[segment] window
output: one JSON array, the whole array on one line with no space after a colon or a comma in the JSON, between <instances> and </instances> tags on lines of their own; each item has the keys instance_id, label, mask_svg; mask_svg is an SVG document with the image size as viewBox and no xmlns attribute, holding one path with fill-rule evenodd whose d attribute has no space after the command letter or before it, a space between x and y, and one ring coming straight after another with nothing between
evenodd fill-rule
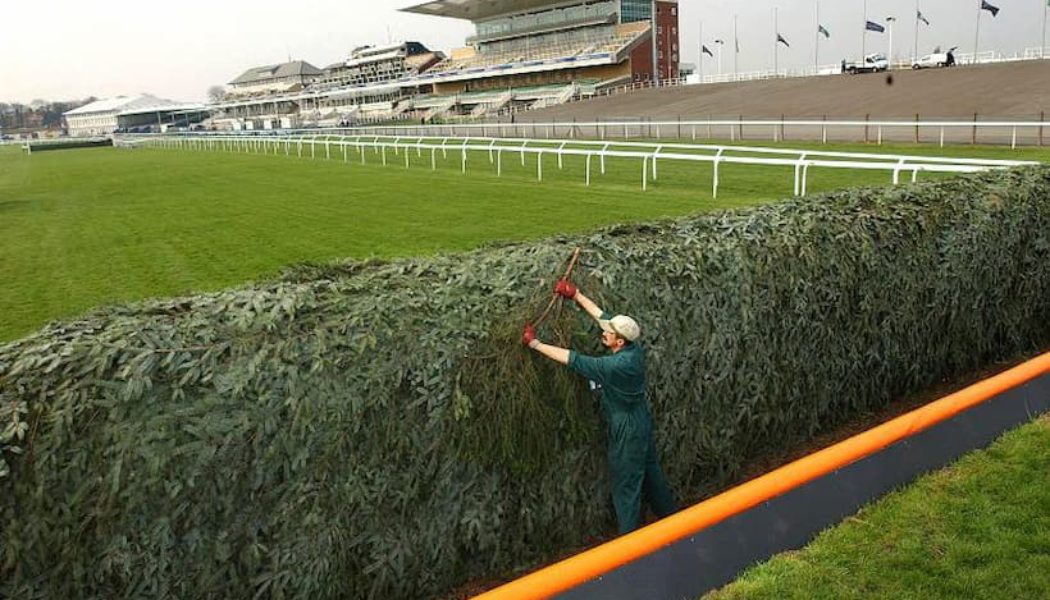
<instances>
[{"instance_id":1,"label":"window","mask_svg":"<svg viewBox=\"0 0 1050 600\"><path fill-rule=\"evenodd\" d=\"M671 15L673 16L677 16L677 7L671 7Z\"/></svg>"},{"instance_id":2,"label":"window","mask_svg":"<svg viewBox=\"0 0 1050 600\"><path fill-rule=\"evenodd\" d=\"M658 58L662 60L664 58L664 54L663 50L660 50L658 54Z\"/></svg>"},{"instance_id":3,"label":"window","mask_svg":"<svg viewBox=\"0 0 1050 600\"><path fill-rule=\"evenodd\" d=\"M658 35L662 35L663 33L663 27L658 25L657 30Z\"/></svg>"}]
</instances>

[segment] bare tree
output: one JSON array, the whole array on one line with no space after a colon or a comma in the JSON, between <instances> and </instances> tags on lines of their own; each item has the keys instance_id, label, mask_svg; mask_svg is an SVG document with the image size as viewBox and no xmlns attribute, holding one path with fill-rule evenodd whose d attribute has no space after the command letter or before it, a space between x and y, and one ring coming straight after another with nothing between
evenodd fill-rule
<instances>
[{"instance_id":1,"label":"bare tree","mask_svg":"<svg viewBox=\"0 0 1050 600\"><path fill-rule=\"evenodd\" d=\"M213 85L208 88L207 92L207 96L208 100L212 103L218 103L222 101L225 95L225 91L223 87L218 85Z\"/></svg>"}]
</instances>

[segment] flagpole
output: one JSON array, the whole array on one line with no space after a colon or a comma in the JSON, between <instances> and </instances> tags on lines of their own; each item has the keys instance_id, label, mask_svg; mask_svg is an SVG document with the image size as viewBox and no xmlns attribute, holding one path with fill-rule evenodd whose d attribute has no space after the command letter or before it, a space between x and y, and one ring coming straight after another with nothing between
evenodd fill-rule
<instances>
[{"instance_id":1,"label":"flagpole","mask_svg":"<svg viewBox=\"0 0 1050 600\"><path fill-rule=\"evenodd\" d=\"M820 34L819 27L820 29L819 8L819 2L816 2L816 20L817 28L815 34L815 57L814 62L815 70L815 74L819 74L819 40Z\"/></svg>"},{"instance_id":2,"label":"flagpole","mask_svg":"<svg viewBox=\"0 0 1050 600\"><path fill-rule=\"evenodd\" d=\"M1047 27L1047 13L1050 12L1050 0L1043 5L1044 13L1042 36L1042 43L1040 49L1040 57L1045 58L1046 39Z\"/></svg>"},{"instance_id":3,"label":"flagpole","mask_svg":"<svg viewBox=\"0 0 1050 600\"><path fill-rule=\"evenodd\" d=\"M774 34L773 38L774 48L774 78L778 75L779 71L778 64L779 36L778 25L778 8L774 5Z\"/></svg>"},{"instance_id":4,"label":"flagpole","mask_svg":"<svg viewBox=\"0 0 1050 600\"><path fill-rule=\"evenodd\" d=\"M863 10L864 14L863 16L862 51L860 59L862 64L863 64L866 54L866 48L867 18L867 0L864 0L863 5Z\"/></svg>"},{"instance_id":5,"label":"flagpole","mask_svg":"<svg viewBox=\"0 0 1050 600\"><path fill-rule=\"evenodd\" d=\"M888 54L887 59L887 69L892 71L893 51L893 36L895 17L887 16L886 19L889 32Z\"/></svg>"},{"instance_id":6,"label":"flagpole","mask_svg":"<svg viewBox=\"0 0 1050 600\"><path fill-rule=\"evenodd\" d=\"M973 58L971 64L977 64L977 58L979 43L979 35L980 21L982 6L982 0L977 0L977 21L975 31L975 40Z\"/></svg>"},{"instance_id":7,"label":"flagpole","mask_svg":"<svg viewBox=\"0 0 1050 600\"><path fill-rule=\"evenodd\" d=\"M920 9L919 0L916 0L915 18L914 21L915 28L913 52L912 60L913 64L918 58L918 40L920 23L919 19Z\"/></svg>"},{"instance_id":8,"label":"flagpole","mask_svg":"<svg viewBox=\"0 0 1050 600\"><path fill-rule=\"evenodd\" d=\"M738 16L734 14L734 24L733 28L734 32L734 82L738 74L738 57L739 53L738 30L737 24Z\"/></svg>"},{"instance_id":9,"label":"flagpole","mask_svg":"<svg viewBox=\"0 0 1050 600\"><path fill-rule=\"evenodd\" d=\"M703 39L703 21L701 20L699 24L699 53L698 57L699 79L699 83L703 83L703 58L704 54L703 50L704 46Z\"/></svg>"}]
</instances>

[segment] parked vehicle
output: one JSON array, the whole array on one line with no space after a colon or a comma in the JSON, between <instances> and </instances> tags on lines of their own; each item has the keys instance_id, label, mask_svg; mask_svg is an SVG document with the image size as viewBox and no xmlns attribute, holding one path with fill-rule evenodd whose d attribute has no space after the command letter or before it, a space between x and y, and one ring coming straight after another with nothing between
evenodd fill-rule
<instances>
[{"instance_id":1,"label":"parked vehicle","mask_svg":"<svg viewBox=\"0 0 1050 600\"><path fill-rule=\"evenodd\" d=\"M937 52L929 54L915 60L912 64L913 69L949 67L955 65L955 59L953 53L949 52Z\"/></svg>"},{"instance_id":2,"label":"parked vehicle","mask_svg":"<svg viewBox=\"0 0 1050 600\"><path fill-rule=\"evenodd\" d=\"M885 55L875 53L866 55L862 61L849 62L844 59L842 62L842 73L854 74L886 71L889 65Z\"/></svg>"}]
</instances>

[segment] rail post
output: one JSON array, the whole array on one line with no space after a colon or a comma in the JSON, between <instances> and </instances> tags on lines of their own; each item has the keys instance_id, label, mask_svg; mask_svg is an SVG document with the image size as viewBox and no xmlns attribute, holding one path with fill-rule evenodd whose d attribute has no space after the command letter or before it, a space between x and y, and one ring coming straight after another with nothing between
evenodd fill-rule
<instances>
[{"instance_id":1,"label":"rail post","mask_svg":"<svg viewBox=\"0 0 1050 600\"><path fill-rule=\"evenodd\" d=\"M919 113L916 113L915 118L914 144L918 144L920 140L920 127L919 123L920 121L920 117Z\"/></svg>"},{"instance_id":2,"label":"rail post","mask_svg":"<svg viewBox=\"0 0 1050 600\"><path fill-rule=\"evenodd\" d=\"M977 127L978 113L975 112L973 116L972 137L972 142L971 140L972 145L976 145L977 133Z\"/></svg>"},{"instance_id":3,"label":"rail post","mask_svg":"<svg viewBox=\"0 0 1050 600\"><path fill-rule=\"evenodd\" d=\"M865 114L864 137L864 143L866 144L870 142L869 131L869 127L868 123L870 119L870 114Z\"/></svg>"},{"instance_id":4,"label":"rail post","mask_svg":"<svg viewBox=\"0 0 1050 600\"><path fill-rule=\"evenodd\" d=\"M1045 111L1040 113L1039 139L1039 146L1043 146L1044 134L1045 112Z\"/></svg>"}]
</instances>

